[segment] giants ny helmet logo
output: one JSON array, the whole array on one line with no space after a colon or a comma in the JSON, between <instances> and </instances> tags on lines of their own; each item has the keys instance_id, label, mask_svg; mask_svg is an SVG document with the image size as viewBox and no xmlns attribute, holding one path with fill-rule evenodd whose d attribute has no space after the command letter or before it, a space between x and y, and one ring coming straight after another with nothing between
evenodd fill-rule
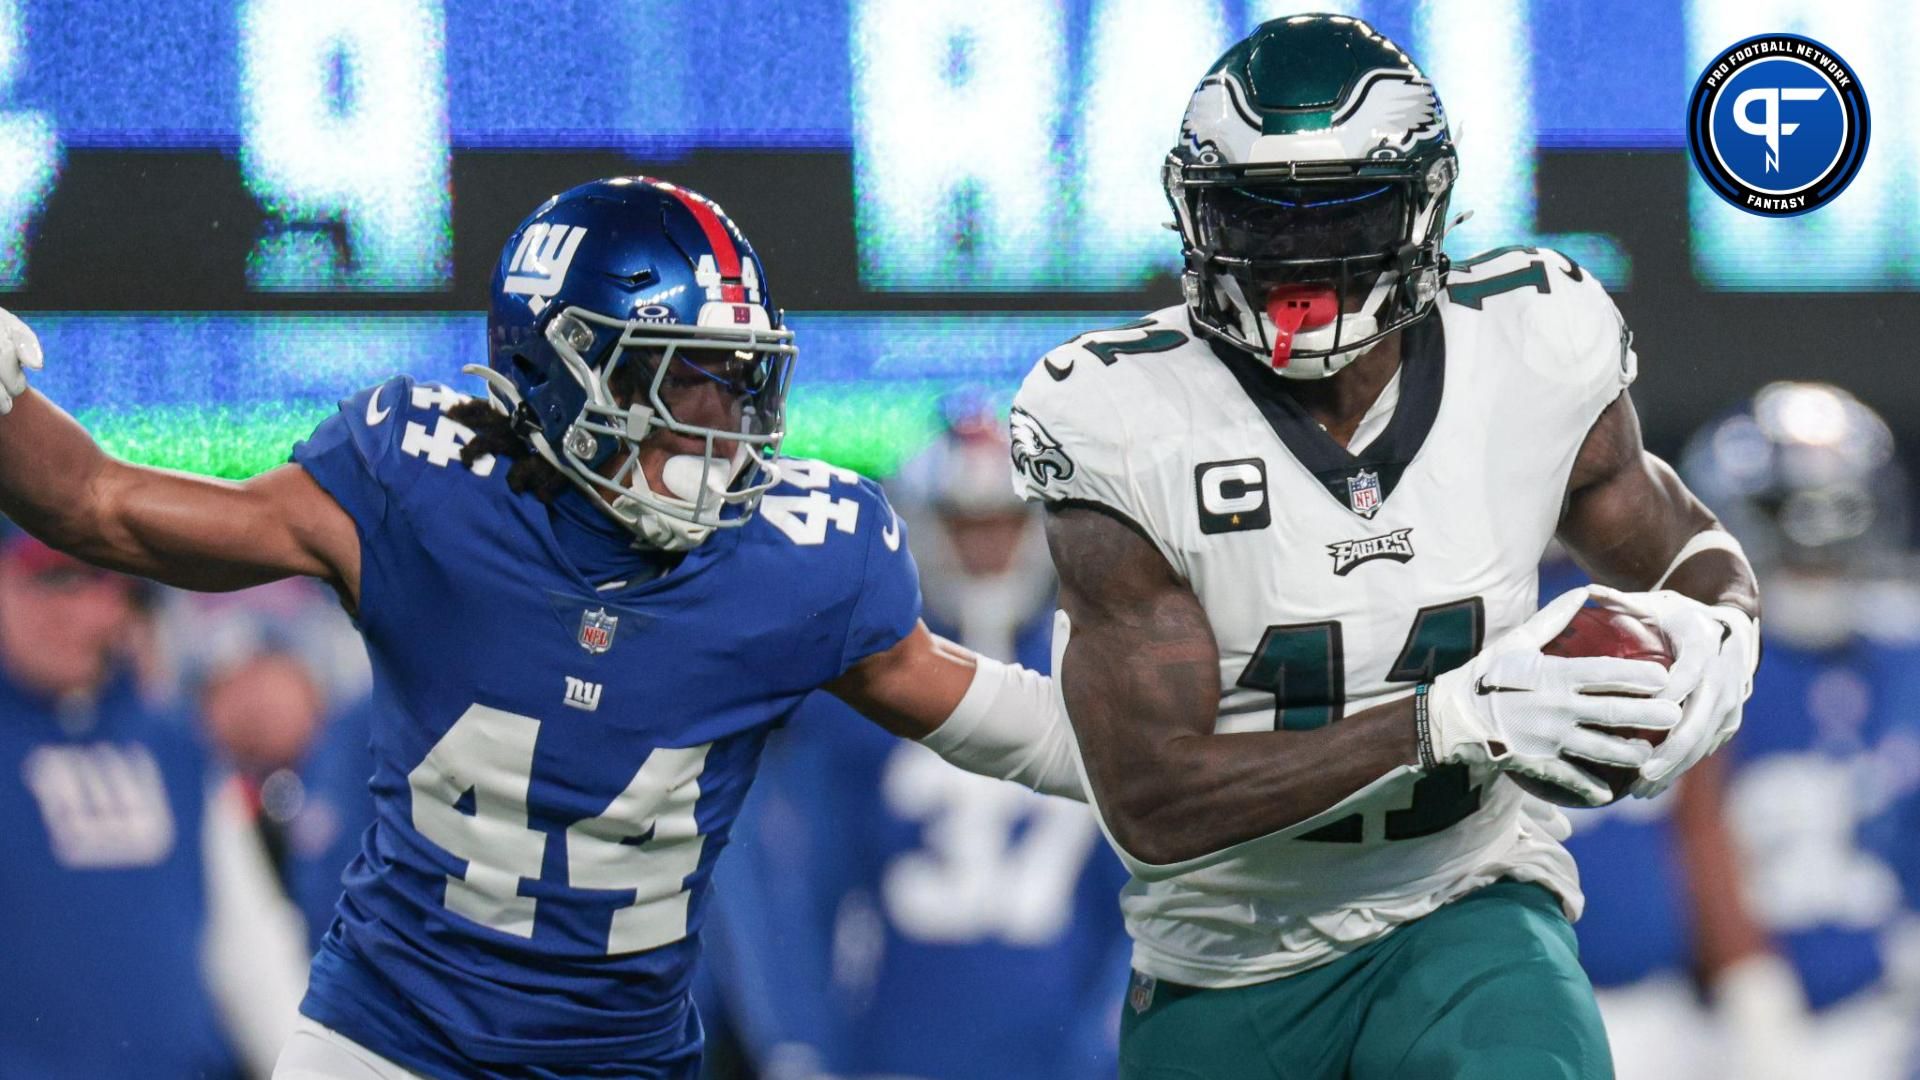
<instances>
[{"instance_id":1,"label":"giants ny helmet logo","mask_svg":"<svg viewBox=\"0 0 1920 1080\"><path fill-rule=\"evenodd\" d=\"M562 288L572 261L587 231L584 227L547 223L537 223L527 228L517 248L502 288L506 293L527 295L529 307L537 316Z\"/></svg>"}]
</instances>

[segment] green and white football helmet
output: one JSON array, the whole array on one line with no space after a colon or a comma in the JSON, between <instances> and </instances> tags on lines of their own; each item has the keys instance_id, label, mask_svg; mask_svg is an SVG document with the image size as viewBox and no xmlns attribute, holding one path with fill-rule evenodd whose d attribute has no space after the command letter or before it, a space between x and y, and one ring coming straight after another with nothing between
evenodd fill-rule
<instances>
[{"instance_id":1,"label":"green and white football helmet","mask_svg":"<svg viewBox=\"0 0 1920 1080\"><path fill-rule=\"evenodd\" d=\"M1331 15L1306 15L1270 20L1223 54L1191 96L1177 144L1164 161L1163 179L1184 243L1186 301L1199 333L1262 358L1285 377L1311 379L1334 374L1380 339L1431 312L1447 267L1441 251L1449 193L1457 174L1457 158L1438 96L1430 82L1399 47L1359 19Z\"/></svg>"}]
</instances>

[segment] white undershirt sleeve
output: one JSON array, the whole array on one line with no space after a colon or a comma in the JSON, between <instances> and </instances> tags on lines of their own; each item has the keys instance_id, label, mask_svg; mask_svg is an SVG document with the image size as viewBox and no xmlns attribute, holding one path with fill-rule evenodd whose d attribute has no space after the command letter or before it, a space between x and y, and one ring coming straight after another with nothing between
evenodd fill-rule
<instances>
[{"instance_id":1,"label":"white undershirt sleeve","mask_svg":"<svg viewBox=\"0 0 1920 1080\"><path fill-rule=\"evenodd\" d=\"M209 793L202 834L208 901L207 925L202 947L202 968L229 1039L251 1076L270 1076L275 1060L299 1018L298 1008L306 986L308 955L303 921L278 884L268 856L250 820L240 791L231 782L220 784Z\"/></svg>"},{"instance_id":2,"label":"white undershirt sleeve","mask_svg":"<svg viewBox=\"0 0 1920 1080\"><path fill-rule=\"evenodd\" d=\"M1077 745L1061 699L1051 679L1023 667L978 656L974 677L964 697L946 721L919 742L951 763L970 772L1019 783L1040 792L1085 801L1086 797L1077 763Z\"/></svg>"}]
</instances>

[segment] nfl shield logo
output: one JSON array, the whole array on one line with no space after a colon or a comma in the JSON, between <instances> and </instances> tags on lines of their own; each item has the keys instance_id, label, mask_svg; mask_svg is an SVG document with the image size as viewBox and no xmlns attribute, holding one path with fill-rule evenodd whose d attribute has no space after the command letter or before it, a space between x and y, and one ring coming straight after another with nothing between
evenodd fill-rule
<instances>
[{"instance_id":1,"label":"nfl shield logo","mask_svg":"<svg viewBox=\"0 0 1920 1080\"><path fill-rule=\"evenodd\" d=\"M1356 513L1368 519L1374 516L1381 504L1381 488L1378 473L1366 470L1362 470L1347 480L1348 495L1350 508Z\"/></svg>"},{"instance_id":2,"label":"nfl shield logo","mask_svg":"<svg viewBox=\"0 0 1920 1080\"><path fill-rule=\"evenodd\" d=\"M617 616L610 615L602 608L597 610L583 611L577 639L580 646L590 654L601 654L609 651L619 620Z\"/></svg>"},{"instance_id":3,"label":"nfl shield logo","mask_svg":"<svg viewBox=\"0 0 1920 1080\"><path fill-rule=\"evenodd\" d=\"M1131 974L1128 996L1128 1003L1136 1014L1142 1014L1152 1006L1158 981L1153 977L1134 970Z\"/></svg>"}]
</instances>

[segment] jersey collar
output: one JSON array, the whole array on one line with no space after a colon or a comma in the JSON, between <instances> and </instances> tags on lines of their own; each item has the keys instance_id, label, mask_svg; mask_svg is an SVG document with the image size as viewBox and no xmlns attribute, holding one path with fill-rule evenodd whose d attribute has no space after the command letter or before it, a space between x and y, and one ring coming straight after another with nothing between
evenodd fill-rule
<instances>
[{"instance_id":1,"label":"jersey collar","mask_svg":"<svg viewBox=\"0 0 1920 1080\"><path fill-rule=\"evenodd\" d=\"M1437 419L1444 384L1445 366L1445 330L1437 307L1403 329L1399 403L1386 428L1357 454L1335 440L1276 382L1276 377L1251 356L1200 334L1262 414L1286 448L1319 481L1336 501L1363 517L1373 516L1356 506L1352 493L1366 472L1378 478L1380 503L1389 497L1420 450Z\"/></svg>"}]
</instances>

